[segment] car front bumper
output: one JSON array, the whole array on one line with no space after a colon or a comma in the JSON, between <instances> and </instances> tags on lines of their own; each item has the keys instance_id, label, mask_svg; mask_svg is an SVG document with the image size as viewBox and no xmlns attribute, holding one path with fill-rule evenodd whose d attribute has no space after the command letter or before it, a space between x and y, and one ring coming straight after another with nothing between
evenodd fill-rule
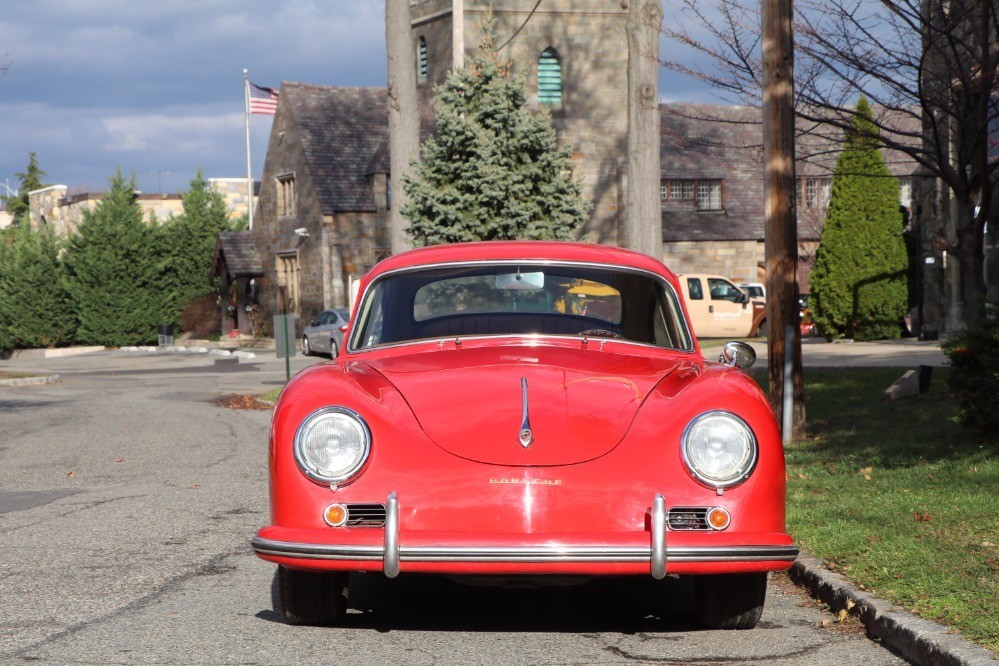
<instances>
[{"instance_id":1,"label":"car front bumper","mask_svg":"<svg viewBox=\"0 0 999 666\"><path fill-rule=\"evenodd\" d=\"M635 533L461 535L442 533L400 532L398 500L393 492L387 499L385 529L355 528L337 531L296 530L276 527L264 528L252 540L253 550L263 559L297 569L382 571L391 578L403 571L480 574L650 574L657 579L670 574L731 573L789 569L799 552L787 535L710 532L674 532L667 529L665 502L662 495L656 495L649 510L648 531Z\"/></svg>"}]
</instances>

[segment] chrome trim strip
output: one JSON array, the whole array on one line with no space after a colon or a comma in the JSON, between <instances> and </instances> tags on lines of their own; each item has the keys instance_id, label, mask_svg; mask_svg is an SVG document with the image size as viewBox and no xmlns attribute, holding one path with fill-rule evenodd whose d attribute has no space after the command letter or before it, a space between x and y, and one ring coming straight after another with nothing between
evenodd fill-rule
<instances>
[{"instance_id":1,"label":"chrome trim strip","mask_svg":"<svg viewBox=\"0 0 999 666\"><path fill-rule=\"evenodd\" d=\"M568 546L492 547L435 546L398 548L400 562L498 562L523 563L585 562L590 563L609 562L649 562L651 558L651 547L641 546L629 547ZM330 560L383 561L385 556L385 549L373 546L292 543L254 537L250 545L257 554L307 559ZM666 547L666 562L792 561L799 555L797 546L686 547Z\"/></svg>"},{"instance_id":2,"label":"chrome trim strip","mask_svg":"<svg viewBox=\"0 0 999 666\"><path fill-rule=\"evenodd\" d=\"M534 439L529 419L529 410L528 383L526 377L521 377L522 399L522 421L518 435L518 440L522 447L526 449L533 443Z\"/></svg>"},{"instance_id":3,"label":"chrome trim strip","mask_svg":"<svg viewBox=\"0 0 999 666\"><path fill-rule=\"evenodd\" d=\"M651 513L651 573L654 579L660 580L666 577L667 569L666 517L665 500L663 494L656 494L654 500Z\"/></svg>"},{"instance_id":4,"label":"chrome trim strip","mask_svg":"<svg viewBox=\"0 0 999 666\"><path fill-rule=\"evenodd\" d=\"M394 578L398 576L400 568L399 517L398 501L396 491L391 491L388 496L386 507L386 520L384 540L384 562L383 566L385 575L389 578Z\"/></svg>"}]
</instances>

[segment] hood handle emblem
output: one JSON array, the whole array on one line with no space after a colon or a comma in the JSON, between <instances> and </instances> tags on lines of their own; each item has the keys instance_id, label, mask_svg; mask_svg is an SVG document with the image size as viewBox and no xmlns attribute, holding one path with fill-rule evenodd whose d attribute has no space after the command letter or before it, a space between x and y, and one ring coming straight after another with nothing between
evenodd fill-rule
<instances>
[{"instance_id":1,"label":"hood handle emblem","mask_svg":"<svg viewBox=\"0 0 999 666\"><path fill-rule=\"evenodd\" d=\"M533 433L530 426L529 418L528 395L528 386L526 377L521 377L522 399L522 421L518 437L520 445L525 449L531 446L534 440Z\"/></svg>"}]
</instances>

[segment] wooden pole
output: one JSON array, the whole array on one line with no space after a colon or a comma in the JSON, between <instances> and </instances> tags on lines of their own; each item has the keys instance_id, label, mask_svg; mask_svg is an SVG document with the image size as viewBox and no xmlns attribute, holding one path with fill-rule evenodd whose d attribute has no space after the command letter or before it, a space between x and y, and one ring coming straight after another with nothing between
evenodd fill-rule
<instances>
[{"instance_id":1,"label":"wooden pole","mask_svg":"<svg viewBox=\"0 0 999 666\"><path fill-rule=\"evenodd\" d=\"M623 246L648 254L658 260L662 260L662 214L659 196L660 184L660 127L658 81L659 70L658 47L663 12L661 0L634 0L630 6L626 29L628 37L628 155L626 203Z\"/></svg>"},{"instance_id":2,"label":"wooden pole","mask_svg":"<svg viewBox=\"0 0 999 666\"><path fill-rule=\"evenodd\" d=\"M399 211L406 201L403 185L403 175L410 172L410 161L419 155L420 141L420 116L418 99L415 44L412 35L409 0L385 0L388 83L387 89L390 162L389 240L392 254L408 249L412 246L406 231L408 224Z\"/></svg>"},{"instance_id":3,"label":"wooden pole","mask_svg":"<svg viewBox=\"0 0 999 666\"><path fill-rule=\"evenodd\" d=\"M765 193L765 261L767 292L768 356L771 407L782 426L785 444L804 435L804 396L800 341L800 319L797 268L798 261L796 215L794 132L793 14L792 0L762 0L763 74L764 189ZM785 414L789 406L793 413Z\"/></svg>"}]
</instances>

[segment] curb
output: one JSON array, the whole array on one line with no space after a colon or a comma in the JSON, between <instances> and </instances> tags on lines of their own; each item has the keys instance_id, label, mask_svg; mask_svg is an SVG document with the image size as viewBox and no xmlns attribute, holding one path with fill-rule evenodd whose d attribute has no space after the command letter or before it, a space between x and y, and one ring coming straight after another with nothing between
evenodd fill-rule
<instances>
[{"instance_id":1,"label":"curb","mask_svg":"<svg viewBox=\"0 0 999 666\"><path fill-rule=\"evenodd\" d=\"M0 380L0 387L13 387L20 386L41 385L59 382L62 378L58 375L49 375L47 376L41 376L4 379Z\"/></svg>"},{"instance_id":2,"label":"curb","mask_svg":"<svg viewBox=\"0 0 999 666\"><path fill-rule=\"evenodd\" d=\"M844 609L858 617L865 626L870 637L877 639L911 663L917 664L983 666L999 664L998 660L986 649L971 642L938 623L923 619L857 588L841 575L827 569L821 560L802 553L787 574L793 582L830 607L834 613Z\"/></svg>"},{"instance_id":3,"label":"curb","mask_svg":"<svg viewBox=\"0 0 999 666\"><path fill-rule=\"evenodd\" d=\"M72 347L28 349L17 349L12 351L10 355L10 360L33 360L53 358L59 358L93 353L106 350L107 348L103 346L76 346Z\"/></svg>"}]
</instances>

